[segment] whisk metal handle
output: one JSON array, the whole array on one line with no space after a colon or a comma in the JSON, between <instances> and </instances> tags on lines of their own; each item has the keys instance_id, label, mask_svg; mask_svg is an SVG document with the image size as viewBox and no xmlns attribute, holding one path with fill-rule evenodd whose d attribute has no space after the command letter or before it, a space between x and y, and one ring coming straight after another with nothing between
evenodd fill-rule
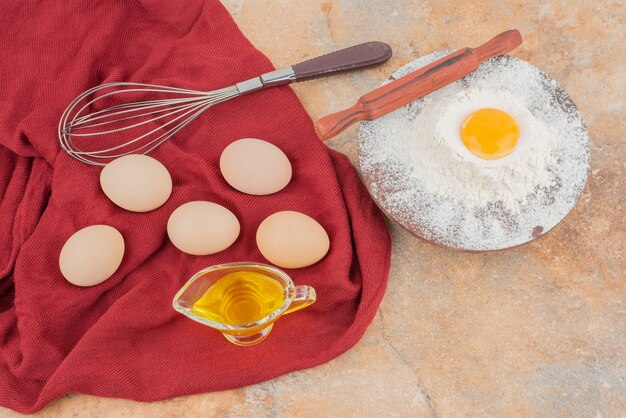
<instances>
[{"instance_id":1,"label":"whisk metal handle","mask_svg":"<svg viewBox=\"0 0 626 418\"><path fill-rule=\"evenodd\" d=\"M236 85L240 95L259 90L268 87L286 84L327 76L339 72L348 71L371 66L386 62L392 56L392 49L387 43L374 41L361 44L320 56L291 66L276 70L237 84Z\"/></svg>"},{"instance_id":2,"label":"whisk metal handle","mask_svg":"<svg viewBox=\"0 0 626 418\"><path fill-rule=\"evenodd\" d=\"M241 95L263 89L262 88L287 84L296 81L296 77L292 67L287 67L269 72L262 75L236 84L236 87Z\"/></svg>"}]
</instances>

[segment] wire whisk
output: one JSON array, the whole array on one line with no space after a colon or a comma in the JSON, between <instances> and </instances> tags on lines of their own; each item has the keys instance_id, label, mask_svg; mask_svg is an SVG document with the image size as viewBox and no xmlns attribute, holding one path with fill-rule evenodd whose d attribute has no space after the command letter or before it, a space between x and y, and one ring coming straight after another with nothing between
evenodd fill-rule
<instances>
[{"instance_id":1,"label":"wire whisk","mask_svg":"<svg viewBox=\"0 0 626 418\"><path fill-rule=\"evenodd\" d=\"M112 159L135 153L147 154L177 133L211 106L240 95L236 86L206 92L140 83L118 82L100 85L84 92L73 100L64 112L59 122L58 131L61 147L69 154L78 160L89 164L102 166ZM138 134L126 142L102 149L91 150L80 148L79 140L98 139L108 144L106 136L121 136L122 131L132 134L141 127L146 127L145 132ZM101 110L89 112L91 108L97 108L100 103L107 101L112 97L139 93L147 93L170 94L171 98L127 102L106 107Z\"/></svg>"},{"instance_id":2,"label":"wire whisk","mask_svg":"<svg viewBox=\"0 0 626 418\"><path fill-rule=\"evenodd\" d=\"M228 87L208 92L149 84L126 82L116 82L99 85L80 94L70 103L61 116L58 127L58 135L61 148L74 158L89 165L104 166L113 159L135 153L147 154L168 140L212 106L238 96L266 88L333 74L337 72L366 67L387 61L391 55L391 48L383 42L368 42L328 54L284 68L272 71Z\"/></svg>"}]
</instances>

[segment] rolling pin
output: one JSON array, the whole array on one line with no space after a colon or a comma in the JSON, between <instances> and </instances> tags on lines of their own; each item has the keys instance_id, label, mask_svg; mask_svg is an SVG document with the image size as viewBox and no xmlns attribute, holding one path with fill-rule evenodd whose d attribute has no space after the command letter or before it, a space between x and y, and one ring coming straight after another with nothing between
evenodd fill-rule
<instances>
[{"instance_id":1,"label":"rolling pin","mask_svg":"<svg viewBox=\"0 0 626 418\"><path fill-rule=\"evenodd\" d=\"M363 120L373 120L393 111L475 71L483 61L496 56L510 52L522 43L522 38L519 30L509 30L498 35L481 46L474 48L463 48L424 67L376 89L360 97L356 104L349 108L326 116L318 120L315 124L315 129L320 139L325 140L335 136L356 122Z\"/></svg>"}]
</instances>

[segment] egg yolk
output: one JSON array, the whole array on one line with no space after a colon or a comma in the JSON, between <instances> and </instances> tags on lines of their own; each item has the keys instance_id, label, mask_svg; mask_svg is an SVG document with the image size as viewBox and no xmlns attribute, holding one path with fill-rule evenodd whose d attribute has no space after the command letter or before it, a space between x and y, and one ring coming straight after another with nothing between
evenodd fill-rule
<instances>
[{"instance_id":1,"label":"egg yolk","mask_svg":"<svg viewBox=\"0 0 626 418\"><path fill-rule=\"evenodd\" d=\"M480 158L488 160L493 160L502 158L512 153L515 149L519 136L519 127L514 118L507 113L498 109L488 108L484 108L475 111L468 116L464 121L461 127L461 139L466 148L473 154Z\"/></svg>"}]
</instances>

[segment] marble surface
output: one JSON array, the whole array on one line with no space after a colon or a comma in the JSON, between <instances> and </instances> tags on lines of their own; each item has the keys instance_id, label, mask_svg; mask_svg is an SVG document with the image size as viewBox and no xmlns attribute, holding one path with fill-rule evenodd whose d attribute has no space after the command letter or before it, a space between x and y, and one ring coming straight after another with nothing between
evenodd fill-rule
<instances>
[{"instance_id":1,"label":"marble surface","mask_svg":"<svg viewBox=\"0 0 626 418\"><path fill-rule=\"evenodd\" d=\"M361 342L345 354L327 364L250 387L150 403L67 394L36 415L43 417L311 416L363 416L456 417L461 416L626 417L625 216L626 143L624 139L626 91L626 7L624 1L544 1L448 0L432 1L389 0L371 1L345 0L223 0L245 35L279 67L362 41L383 40L391 44L395 55L385 66L347 75L293 86L313 119L353 104L358 96L377 86L389 74L413 58L440 49L476 46L502 30L518 27L526 42L512 54L538 66L557 80L577 103L588 125L592 146L591 172L585 192L570 216L540 240L505 252L482 254L457 253L425 243L390 222L394 244L389 288L376 317ZM327 143L356 161L356 127ZM0 408L0 417L15 417L13 412Z\"/></svg>"}]
</instances>

